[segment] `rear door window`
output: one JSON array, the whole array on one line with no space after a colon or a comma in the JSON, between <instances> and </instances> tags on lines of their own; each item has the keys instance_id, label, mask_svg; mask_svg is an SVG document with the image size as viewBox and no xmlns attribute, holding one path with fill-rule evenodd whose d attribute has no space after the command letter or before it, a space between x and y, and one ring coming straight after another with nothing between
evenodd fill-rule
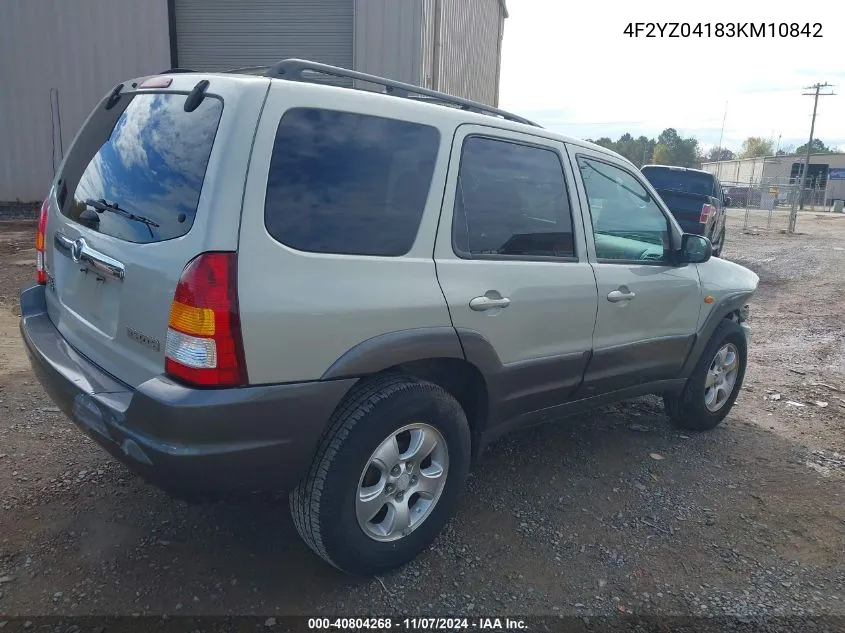
<instances>
[{"instance_id":1,"label":"rear door window","mask_svg":"<svg viewBox=\"0 0 845 633\"><path fill-rule=\"evenodd\" d=\"M479 136L466 137L463 144L453 219L453 245L456 253L463 258L541 258L548 257L572 259L576 258L571 213L563 168L558 154L551 149Z\"/></svg>"},{"instance_id":2,"label":"rear door window","mask_svg":"<svg viewBox=\"0 0 845 633\"><path fill-rule=\"evenodd\" d=\"M440 137L438 129L426 125L355 113L309 108L293 108L283 115L278 127L270 165L265 203L265 226L272 237L284 245L305 252L400 257L410 250L416 237L430 188Z\"/></svg>"},{"instance_id":3,"label":"rear door window","mask_svg":"<svg viewBox=\"0 0 845 633\"><path fill-rule=\"evenodd\" d=\"M171 93L141 93L133 97L101 143L97 140L94 146L98 148L85 167L73 189L72 195L60 200L64 216L95 231L126 241L140 243L160 242L185 235L193 225L207 166L223 108L222 100L207 96L194 111L185 112L186 95ZM83 134L104 129L92 122ZM69 164L87 158L70 154ZM80 145L91 147L90 139Z\"/></svg>"}]
</instances>

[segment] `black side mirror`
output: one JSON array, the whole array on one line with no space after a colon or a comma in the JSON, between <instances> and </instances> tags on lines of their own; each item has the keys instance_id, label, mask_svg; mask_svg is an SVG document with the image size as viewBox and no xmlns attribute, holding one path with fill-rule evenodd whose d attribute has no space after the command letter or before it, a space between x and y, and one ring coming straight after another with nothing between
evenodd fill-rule
<instances>
[{"instance_id":1,"label":"black side mirror","mask_svg":"<svg viewBox=\"0 0 845 633\"><path fill-rule=\"evenodd\" d=\"M731 198L726 196L724 196L724 204L725 208L727 208L731 206Z\"/></svg>"},{"instance_id":2,"label":"black side mirror","mask_svg":"<svg viewBox=\"0 0 845 633\"><path fill-rule=\"evenodd\" d=\"M681 263L703 263L709 260L712 255L712 244L709 239L703 236L692 234L683 234L682 239L680 253L680 259Z\"/></svg>"}]
</instances>

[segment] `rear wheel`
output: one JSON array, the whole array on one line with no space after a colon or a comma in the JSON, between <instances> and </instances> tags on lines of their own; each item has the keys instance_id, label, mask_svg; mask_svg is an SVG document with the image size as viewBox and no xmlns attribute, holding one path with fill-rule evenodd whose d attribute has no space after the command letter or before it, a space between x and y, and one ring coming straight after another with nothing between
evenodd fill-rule
<instances>
[{"instance_id":1,"label":"rear wheel","mask_svg":"<svg viewBox=\"0 0 845 633\"><path fill-rule=\"evenodd\" d=\"M740 391L747 363L747 341L742 327L734 321L724 320L716 329L680 395L668 394L664 397L666 411L672 424L682 429L702 431L715 428L729 413Z\"/></svg>"},{"instance_id":2,"label":"rear wheel","mask_svg":"<svg viewBox=\"0 0 845 633\"><path fill-rule=\"evenodd\" d=\"M725 239L726 229L723 229L720 237L717 243L718 244L714 244L713 251L713 255L716 257L721 257L723 252Z\"/></svg>"},{"instance_id":3,"label":"rear wheel","mask_svg":"<svg viewBox=\"0 0 845 633\"><path fill-rule=\"evenodd\" d=\"M357 388L336 412L305 479L290 496L290 505L297 531L313 551L337 568L352 574L373 575L399 566L414 558L432 542L452 514L455 503L464 485L470 462L470 433L464 412L456 400L439 386L402 375L389 375L370 381Z\"/></svg>"}]
</instances>

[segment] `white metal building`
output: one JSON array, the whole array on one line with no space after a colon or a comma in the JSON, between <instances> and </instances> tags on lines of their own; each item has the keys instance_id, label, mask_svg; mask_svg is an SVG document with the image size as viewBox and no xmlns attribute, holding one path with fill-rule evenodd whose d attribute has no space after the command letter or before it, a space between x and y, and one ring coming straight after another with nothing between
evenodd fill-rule
<instances>
[{"instance_id":1,"label":"white metal building","mask_svg":"<svg viewBox=\"0 0 845 633\"><path fill-rule=\"evenodd\" d=\"M438 90L491 105L497 105L502 33L507 11L505 0L78 0L3 0L3 19L0 23L0 180L0 201L37 201L43 197L58 163L90 110L107 91L121 80L178 67L196 70L224 70L239 67L268 65L285 58L297 57L355 69Z\"/></svg>"},{"instance_id":2,"label":"white metal building","mask_svg":"<svg viewBox=\"0 0 845 633\"><path fill-rule=\"evenodd\" d=\"M701 169L715 174L724 185L756 186L795 185L799 187L803 165L806 155L794 154L704 163ZM845 199L845 153L811 154L809 163L807 189L819 189L824 192L823 196L824 204L829 206L835 199Z\"/></svg>"}]
</instances>

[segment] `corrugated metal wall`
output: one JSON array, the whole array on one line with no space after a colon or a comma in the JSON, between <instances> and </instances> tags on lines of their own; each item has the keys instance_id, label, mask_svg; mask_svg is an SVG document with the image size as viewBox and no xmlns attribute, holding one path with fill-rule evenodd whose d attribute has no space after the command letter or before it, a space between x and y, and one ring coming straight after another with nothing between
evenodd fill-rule
<instances>
[{"instance_id":1,"label":"corrugated metal wall","mask_svg":"<svg viewBox=\"0 0 845 633\"><path fill-rule=\"evenodd\" d=\"M503 10L499 0L440 0L441 4L439 83L438 90L494 106L498 101L498 81L501 31L504 18Z\"/></svg>"},{"instance_id":2,"label":"corrugated metal wall","mask_svg":"<svg viewBox=\"0 0 845 633\"><path fill-rule=\"evenodd\" d=\"M214 0L175 0L175 10L177 37L177 59L179 66L199 70L223 70L239 67L268 65L285 58L296 57L349 68L353 62L354 0ZM367 0L367 4L380 4L383 0Z\"/></svg>"},{"instance_id":3,"label":"corrugated metal wall","mask_svg":"<svg viewBox=\"0 0 845 633\"><path fill-rule=\"evenodd\" d=\"M355 26L354 65L356 70L418 85L420 81L420 48L419 33L422 27L421 10L421 0L355 0Z\"/></svg>"},{"instance_id":4,"label":"corrugated metal wall","mask_svg":"<svg viewBox=\"0 0 845 633\"><path fill-rule=\"evenodd\" d=\"M441 0L439 86L434 86L435 0L176 0L178 65L202 69L268 64L288 56L306 57L422 85L490 104L497 102L500 37L504 14L499 0ZM171 66L167 0L3 0L0 44L0 200L37 201L44 196L63 147L66 151L91 108L111 86L126 78L159 72ZM54 133L61 119L61 134Z\"/></svg>"},{"instance_id":5,"label":"corrugated metal wall","mask_svg":"<svg viewBox=\"0 0 845 633\"><path fill-rule=\"evenodd\" d=\"M355 65L358 70L420 85L492 105L497 105L501 35L504 19L504 11L501 0L356 0Z\"/></svg>"},{"instance_id":6,"label":"corrugated metal wall","mask_svg":"<svg viewBox=\"0 0 845 633\"><path fill-rule=\"evenodd\" d=\"M61 145L57 137L56 157L62 144L66 151L79 128L93 107L111 87L122 80L167 69L170 65L166 0L3 0L0 27L0 182L0 201L37 201L44 197L53 175L53 128L58 126L58 116L51 115L51 89L55 89L61 120Z\"/></svg>"}]
</instances>

